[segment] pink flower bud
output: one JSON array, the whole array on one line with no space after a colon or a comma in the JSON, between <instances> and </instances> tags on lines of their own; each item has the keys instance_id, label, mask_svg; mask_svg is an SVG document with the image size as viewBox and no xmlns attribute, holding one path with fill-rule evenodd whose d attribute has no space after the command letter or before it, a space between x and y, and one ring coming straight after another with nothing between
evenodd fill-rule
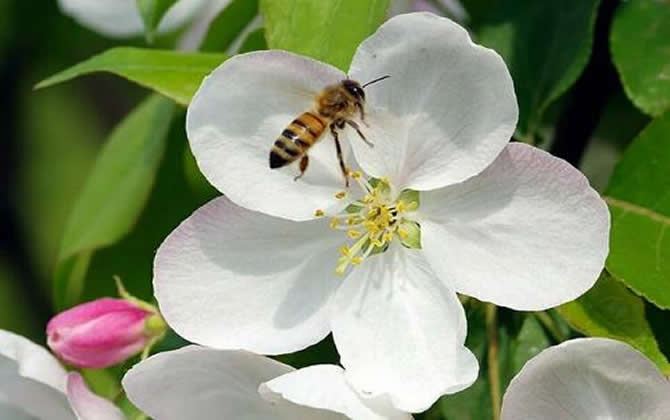
<instances>
[{"instance_id":1,"label":"pink flower bud","mask_svg":"<svg viewBox=\"0 0 670 420\"><path fill-rule=\"evenodd\" d=\"M47 323L47 343L54 353L66 362L76 367L95 368L104 368L122 362L140 352L152 343L155 338L163 334L166 327L156 310L152 310L150 305L122 299L102 298L76 306L57 315ZM159 323L155 322L158 317Z\"/></svg>"}]
</instances>

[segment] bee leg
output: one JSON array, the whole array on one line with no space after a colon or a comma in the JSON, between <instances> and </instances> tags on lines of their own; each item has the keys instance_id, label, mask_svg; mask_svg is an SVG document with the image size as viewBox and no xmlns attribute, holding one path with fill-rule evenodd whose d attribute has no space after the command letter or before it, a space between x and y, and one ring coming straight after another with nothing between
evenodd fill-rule
<instances>
[{"instance_id":1,"label":"bee leg","mask_svg":"<svg viewBox=\"0 0 670 420\"><path fill-rule=\"evenodd\" d=\"M365 120L365 116L364 109L362 103L358 102L357 101L356 106L358 109L360 114L361 122L363 122L367 127L368 125Z\"/></svg>"},{"instance_id":2,"label":"bee leg","mask_svg":"<svg viewBox=\"0 0 670 420\"><path fill-rule=\"evenodd\" d=\"M305 154L301 159L299 163L300 174L294 177L294 181L296 181L301 178L304 174L307 168L309 163L309 159L307 155Z\"/></svg>"},{"instance_id":3,"label":"bee leg","mask_svg":"<svg viewBox=\"0 0 670 420\"><path fill-rule=\"evenodd\" d=\"M346 123L356 130L356 131L361 138L368 146L373 147L375 145L368 140L366 138L361 131L359 125L355 122L351 120L344 120Z\"/></svg>"},{"instance_id":4,"label":"bee leg","mask_svg":"<svg viewBox=\"0 0 670 420\"><path fill-rule=\"evenodd\" d=\"M345 185L348 189L349 185L349 172L344 162L342 154L342 149L339 141L337 129L335 125L331 125L330 127L334 140L336 148L337 155L340 167L345 179ZM339 120L337 123L341 123Z\"/></svg>"}]
</instances>

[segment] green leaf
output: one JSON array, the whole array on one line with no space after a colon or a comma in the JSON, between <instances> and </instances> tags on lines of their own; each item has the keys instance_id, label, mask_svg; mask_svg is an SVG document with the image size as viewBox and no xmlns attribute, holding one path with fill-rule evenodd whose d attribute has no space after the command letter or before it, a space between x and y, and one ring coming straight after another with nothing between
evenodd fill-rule
<instances>
[{"instance_id":1,"label":"green leaf","mask_svg":"<svg viewBox=\"0 0 670 420\"><path fill-rule=\"evenodd\" d=\"M373 33L385 19L390 0L344 0L334 1L312 0L261 0L261 9L263 13L268 46L273 49L281 49L308 56L335 66L346 72L354 53L360 42Z\"/></svg>"},{"instance_id":2,"label":"green leaf","mask_svg":"<svg viewBox=\"0 0 670 420\"><path fill-rule=\"evenodd\" d=\"M54 286L55 303L60 310L76 303L84 288L84 281L90 260L95 250L116 243L132 229L145 205L155 179L157 170L165 150L167 133L175 110L174 104L167 99L154 95L145 101L122 121L113 132L100 154L67 223L55 271Z\"/></svg>"},{"instance_id":3,"label":"green leaf","mask_svg":"<svg viewBox=\"0 0 670 420\"><path fill-rule=\"evenodd\" d=\"M466 345L477 357L480 367L479 377L473 385L462 392L442 397L426 416L427 419L467 420L493 419L487 356L487 338L484 309L485 305L478 303L469 307L467 312L468 320L468 334ZM512 378L516 375L528 360L551 344L542 327L535 317L531 315L521 315L510 311L501 313L508 316L503 316L499 319L498 332L498 342L501 394L503 394Z\"/></svg>"},{"instance_id":4,"label":"green leaf","mask_svg":"<svg viewBox=\"0 0 670 420\"><path fill-rule=\"evenodd\" d=\"M520 111L518 133L524 140L530 140L539 127L542 115L548 105L562 94L578 79L589 59L593 40L593 30L599 4L599 0L576 0L554 1L520 0L499 0L488 18L479 29L479 42L497 51L503 57L509 68L514 81Z\"/></svg>"},{"instance_id":5,"label":"green leaf","mask_svg":"<svg viewBox=\"0 0 670 420\"><path fill-rule=\"evenodd\" d=\"M111 49L82 62L43 81L36 85L36 89L43 88L67 81L80 76L96 72L110 72L146 87L164 95L182 105L187 105L203 79L208 74L228 57L222 54L204 53L189 53L126 47L120 47Z\"/></svg>"},{"instance_id":6,"label":"green leaf","mask_svg":"<svg viewBox=\"0 0 670 420\"><path fill-rule=\"evenodd\" d=\"M638 297L633 294L622 284L606 273L604 273L593 288L577 300L563 305L557 308L560 315L574 328L587 336L606 337L626 342L643 353L651 360L666 374L670 374L670 365L665 357L661 352L645 315L644 302Z\"/></svg>"},{"instance_id":7,"label":"green leaf","mask_svg":"<svg viewBox=\"0 0 670 420\"><path fill-rule=\"evenodd\" d=\"M267 50L267 44L265 38L265 33L264 28L259 28L247 34L247 36L242 42L237 52L238 54L254 51L263 50Z\"/></svg>"},{"instance_id":8,"label":"green leaf","mask_svg":"<svg viewBox=\"0 0 670 420\"><path fill-rule=\"evenodd\" d=\"M606 199L612 215L612 224L610 244L610 252L607 262L607 268L614 277L627 285L633 290L661 308L670 308L670 163L670 113L651 122L633 142L616 168L606 192Z\"/></svg>"},{"instance_id":9,"label":"green leaf","mask_svg":"<svg viewBox=\"0 0 670 420\"><path fill-rule=\"evenodd\" d=\"M227 51L240 34L251 22L258 14L258 0L233 0L212 22L209 27L208 31L200 47L201 51Z\"/></svg>"},{"instance_id":10,"label":"green leaf","mask_svg":"<svg viewBox=\"0 0 670 420\"><path fill-rule=\"evenodd\" d=\"M149 42L153 41L155 31L164 15L165 15L171 6L175 4L177 0L136 0L138 10L143 21L145 28L146 37Z\"/></svg>"},{"instance_id":11,"label":"green leaf","mask_svg":"<svg viewBox=\"0 0 670 420\"><path fill-rule=\"evenodd\" d=\"M622 81L625 92L634 103L644 112L653 116L659 116L666 110L670 109L670 2L661 0L636 0L622 3L617 10L612 29L610 43L613 59Z\"/></svg>"}]
</instances>

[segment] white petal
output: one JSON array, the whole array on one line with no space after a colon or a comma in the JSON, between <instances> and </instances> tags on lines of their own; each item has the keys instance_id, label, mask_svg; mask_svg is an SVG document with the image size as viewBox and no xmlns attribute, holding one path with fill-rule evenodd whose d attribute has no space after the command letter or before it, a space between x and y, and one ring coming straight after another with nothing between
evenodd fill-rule
<instances>
[{"instance_id":1,"label":"white petal","mask_svg":"<svg viewBox=\"0 0 670 420\"><path fill-rule=\"evenodd\" d=\"M293 368L265 357L241 351L223 351L194 346L189 346L178 350L160 353L134 366L123 378L123 386L130 400L148 415L159 420L180 420L243 419L247 420L298 419L332 419L331 415L323 416L321 411L295 405L286 401L278 401L273 404L263 399L258 392L260 384L293 370Z\"/></svg>"},{"instance_id":2,"label":"white petal","mask_svg":"<svg viewBox=\"0 0 670 420\"><path fill-rule=\"evenodd\" d=\"M0 330L0 395L14 406L39 419L58 420L74 420L75 416L71 409L64 392L65 390L66 373L55 358L44 348L23 337L4 330Z\"/></svg>"},{"instance_id":3,"label":"white petal","mask_svg":"<svg viewBox=\"0 0 670 420\"><path fill-rule=\"evenodd\" d=\"M501 57L492 50L473 44L464 28L449 20L427 13L413 13L394 17L380 27L376 33L362 43L355 54L350 71L351 77L363 83L387 74L392 78L366 88L369 127L367 137L376 145L372 149L354 137L351 141L358 163L368 173L377 177L388 176L395 185L420 190L429 190L460 182L480 172L492 162L512 136L519 115L511 77Z\"/></svg>"},{"instance_id":4,"label":"white petal","mask_svg":"<svg viewBox=\"0 0 670 420\"><path fill-rule=\"evenodd\" d=\"M64 13L69 15L83 26L109 37L124 38L140 35L144 32L144 25L138 11L136 0L59 0L60 7ZM209 0L179 0L165 15L159 26L159 32L168 32L178 27L194 16L201 8L207 4Z\"/></svg>"},{"instance_id":5,"label":"white petal","mask_svg":"<svg viewBox=\"0 0 670 420\"><path fill-rule=\"evenodd\" d=\"M232 0L209 0L207 5L206 5L190 27L181 35L178 44L178 49L193 51L197 50L207 34L211 24L225 7L226 8Z\"/></svg>"},{"instance_id":6,"label":"white petal","mask_svg":"<svg viewBox=\"0 0 670 420\"><path fill-rule=\"evenodd\" d=\"M273 393L296 404L333 411L344 414L349 418L356 420L405 420L413 418L408 414L394 408L390 404L369 399L363 399L347 382L342 368L335 365L316 365L285 374L266 383L261 386L261 394Z\"/></svg>"},{"instance_id":7,"label":"white petal","mask_svg":"<svg viewBox=\"0 0 670 420\"><path fill-rule=\"evenodd\" d=\"M281 51L261 51L236 56L226 61L205 79L188 108L187 131L193 153L203 174L212 184L237 204L250 209L294 220L312 219L317 208L333 213L342 207L342 203L333 197L336 192L343 189L345 181L338 166L334 144L329 134L324 134L319 142L309 150L310 164L304 177L295 182L294 177L299 173L297 161L280 169L269 169L269 156L272 145L286 127L303 112L313 108L316 95L326 86L340 81L346 76L335 68L308 58Z\"/></svg>"},{"instance_id":8,"label":"white petal","mask_svg":"<svg viewBox=\"0 0 670 420\"><path fill-rule=\"evenodd\" d=\"M79 373L72 372L68 374L67 383L67 396L77 416L78 420L125 420L125 417L119 408L109 401L97 395L90 391L83 378Z\"/></svg>"},{"instance_id":9,"label":"white petal","mask_svg":"<svg viewBox=\"0 0 670 420\"><path fill-rule=\"evenodd\" d=\"M648 359L625 343L608 339L590 338L571 340L545 350L527 363L510 384L504 396L502 414L502 420L567 420L578 419L629 420L633 419L664 420L670 418L670 383Z\"/></svg>"},{"instance_id":10,"label":"white petal","mask_svg":"<svg viewBox=\"0 0 670 420\"><path fill-rule=\"evenodd\" d=\"M461 184L422 194L420 206L421 241L428 260L441 278L461 293L518 310L542 310L573 300L592 287L603 267L608 252L609 214L606 205L579 171L566 162L536 148L514 142L508 146L494 163L481 174Z\"/></svg>"},{"instance_id":11,"label":"white petal","mask_svg":"<svg viewBox=\"0 0 670 420\"><path fill-rule=\"evenodd\" d=\"M322 340L329 333L328 312L330 297L342 280L335 272L339 252L336 246L342 238L330 231L325 220L302 222L294 222L249 211L233 204L226 197L219 197L199 209L168 236L159 249L154 264L154 289L161 311L169 324L183 337L193 342L221 349L243 349L263 354L281 354L295 351Z\"/></svg>"},{"instance_id":12,"label":"white petal","mask_svg":"<svg viewBox=\"0 0 670 420\"><path fill-rule=\"evenodd\" d=\"M428 408L443 394L456 392L470 386L477 377L478 367L476 359L464 345L466 333L466 320L464 311L455 293L447 288L437 279L419 251L410 250L396 244L382 255L374 255L353 270L336 295L333 311L333 335L350 383L360 392L372 397L388 394L394 407L407 412L419 412Z\"/></svg>"}]
</instances>

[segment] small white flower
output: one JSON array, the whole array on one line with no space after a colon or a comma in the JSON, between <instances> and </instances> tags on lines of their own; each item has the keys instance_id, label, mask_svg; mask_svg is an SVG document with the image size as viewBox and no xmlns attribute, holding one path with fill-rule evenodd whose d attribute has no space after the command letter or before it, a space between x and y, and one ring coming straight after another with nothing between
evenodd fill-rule
<instances>
[{"instance_id":1,"label":"small white flower","mask_svg":"<svg viewBox=\"0 0 670 420\"><path fill-rule=\"evenodd\" d=\"M31 420L121 420L126 419L119 409L110 402L92 393L87 387L83 379L78 373L72 372L68 374L54 357L44 348L25 338L4 330L0 330L0 419Z\"/></svg>"},{"instance_id":2,"label":"small white flower","mask_svg":"<svg viewBox=\"0 0 670 420\"><path fill-rule=\"evenodd\" d=\"M521 144L507 144L516 124L518 112L511 78L502 59L493 51L473 44L465 30L451 21L424 12L393 17L357 49L348 77L364 82L388 74L391 78L367 88L365 135L375 144L371 148L346 127L341 133L347 164L355 169L351 188L345 190L330 133L309 150L310 165L304 177L295 182L296 164L272 171L267 165L271 144L294 118L310 108L319 90L348 76L329 65L281 51L258 52L231 58L205 80L188 110L187 130L192 150L204 175L225 195L205 205L182 224L162 243L155 261L155 293L167 322L189 341L221 349L244 349L267 355L292 352L316 343L332 331L349 382L370 397L388 395L395 406L406 412L424 411L442 394L460 391L474 382L478 369L475 357L464 346L467 322L456 292L519 310L541 310L572 300L591 287L603 267L608 248L609 215L606 206L577 169L543 151Z\"/></svg>"},{"instance_id":3,"label":"small white flower","mask_svg":"<svg viewBox=\"0 0 670 420\"><path fill-rule=\"evenodd\" d=\"M670 419L670 383L646 357L625 343L608 339L591 338L571 340L545 350L528 362L510 384L504 397L502 411L502 420L571 420L575 419L586 420L665 420Z\"/></svg>"},{"instance_id":4,"label":"small white flower","mask_svg":"<svg viewBox=\"0 0 670 420\"><path fill-rule=\"evenodd\" d=\"M59 0L59 4L62 11L70 16L83 26L106 36L116 38L125 38L137 36L144 33L144 24L138 10L136 0ZM168 11L159 25L158 32L163 33L172 31L192 20L197 20L193 27L193 31L189 30L185 36L187 38L199 38L189 42L189 46L194 45L199 41L216 14L228 4L231 0L178 0ZM194 30L197 34L191 34Z\"/></svg>"},{"instance_id":5,"label":"small white flower","mask_svg":"<svg viewBox=\"0 0 670 420\"><path fill-rule=\"evenodd\" d=\"M298 370L269 358L242 351L224 351L195 346L189 346L175 351L159 353L136 365L124 376L123 385L130 400L146 413L157 420L208 420L212 419L289 420L301 419L320 420L342 420L348 418L356 420L409 420L411 416L395 409L384 399L373 400L363 399L346 382L342 369L334 365L317 365Z\"/></svg>"}]
</instances>

